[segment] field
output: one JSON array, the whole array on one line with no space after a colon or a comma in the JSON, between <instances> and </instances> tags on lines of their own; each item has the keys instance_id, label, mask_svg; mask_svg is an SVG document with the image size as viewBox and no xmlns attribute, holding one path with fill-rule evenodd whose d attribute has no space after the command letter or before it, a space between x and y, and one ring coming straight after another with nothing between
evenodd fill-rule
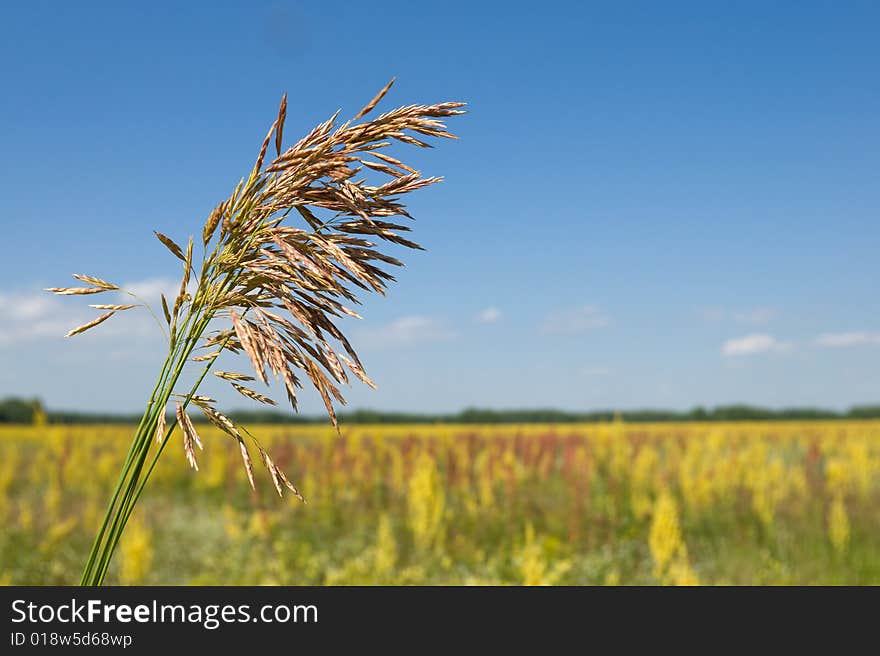
<instances>
[{"instance_id":1,"label":"field","mask_svg":"<svg viewBox=\"0 0 880 656\"><path fill-rule=\"evenodd\" d=\"M340 436L321 426L254 426L255 432L307 498L306 506L291 496L279 500L267 476L258 476L256 493L250 491L235 444L216 429L201 427L205 444L198 474L187 468L179 438L161 462L121 544L107 583L133 584L880 584L880 421L638 424L351 426ZM75 584L133 432L121 426L0 426L0 581L6 584Z\"/></svg>"}]
</instances>

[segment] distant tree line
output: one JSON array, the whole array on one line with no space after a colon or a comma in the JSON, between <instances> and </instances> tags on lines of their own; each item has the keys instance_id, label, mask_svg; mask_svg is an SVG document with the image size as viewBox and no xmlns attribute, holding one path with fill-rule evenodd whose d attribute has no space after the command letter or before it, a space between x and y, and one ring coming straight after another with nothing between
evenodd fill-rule
<instances>
[{"instance_id":1,"label":"distant tree line","mask_svg":"<svg viewBox=\"0 0 880 656\"><path fill-rule=\"evenodd\" d=\"M548 409L499 410L471 408L453 414L430 414L387 412L365 409L339 413L340 423L358 424L451 423L575 423L608 422L618 417L626 422L736 421L777 420L862 419L880 418L880 405L857 406L843 412L818 408L771 409L745 405L720 406L712 408L697 407L687 411L648 409L616 411L604 410L577 412ZM41 423L45 421L56 424L111 423L123 424L138 423L140 415L105 413L88 413L64 411L45 411L38 399L8 398L0 401L0 423ZM229 417L246 424L272 423L279 424L327 424L327 417L302 415L273 411L231 411ZM198 420L197 413L193 413L193 420Z\"/></svg>"},{"instance_id":2,"label":"distant tree line","mask_svg":"<svg viewBox=\"0 0 880 656\"><path fill-rule=\"evenodd\" d=\"M33 424L43 411L40 401L37 399L6 398L0 401L0 423L22 423Z\"/></svg>"}]
</instances>

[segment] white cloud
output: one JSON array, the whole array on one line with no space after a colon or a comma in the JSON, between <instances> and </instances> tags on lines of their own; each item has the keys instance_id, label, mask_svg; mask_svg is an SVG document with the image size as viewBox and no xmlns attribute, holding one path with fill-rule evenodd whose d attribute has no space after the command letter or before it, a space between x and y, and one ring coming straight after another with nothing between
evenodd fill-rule
<instances>
[{"instance_id":1,"label":"white cloud","mask_svg":"<svg viewBox=\"0 0 880 656\"><path fill-rule=\"evenodd\" d=\"M761 353L790 351L793 347L790 343L781 342L772 336L764 334L752 334L740 338L730 339L724 342L721 351L723 356L732 357L749 355Z\"/></svg>"},{"instance_id":2,"label":"white cloud","mask_svg":"<svg viewBox=\"0 0 880 656\"><path fill-rule=\"evenodd\" d=\"M60 320L41 320L28 324L18 324L10 323L0 326L0 347L13 345L50 338L60 338L79 323L84 323L85 319L79 321L67 322Z\"/></svg>"},{"instance_id":3,"label":"white cloud","mask_svg":"<svg viewBox=\"0 0 880 656\"><path fill-rule=\"evenodd\" d=\"M475 318L475 321L479 323L488 324L494 323L498 321L502 318L502 313L497 307L488 307L478 313Z\"/></svg>"},{"instance_id":4,"label":"white cloud","mask_svg":"<svg viewBox=\"0 0 880 656\"><path fill-rule=\"evenodd\" d=\"M50 294L41 290L5 293L0 292L0 305L4 318L19 321L38 320L50 315L53 305L53 299Z\"/></svg>"},{"instance_id":5,"label":"white cloud","mask_svg":"<svg viewBox=\"0 0 880 656\"><path fill-rule=\"evenodd\" d=\"M85 322L87 315L83 309L68 306L62 301L41 290L0 293L0 313L5 319L0 324L0 347L54 337L60 338L69 330L77 325Z\"/></svg>"},{"instance_id":6,"label":"white cloud","mask_svg":"<svg viewBox=\"0 0 880 656\"><path fill-rule=\"evenodd\" d=\"M575 309L557 312L548 315L540 327L540 332L549 335L574 335L581 334L589 330L606 326L610 324L610 319L598 306L588 305Z\"/></svg>"},{"instance_id":7,"label":"white cloud","mask_svg":"<svg viewBox=\"0 0 880 656\"><path fill-rule=\"evenodd\" d=\"M828 333L820 335L815 341L819 346L828 347L846 347L875 344L880 344L880 333L864 332L846 332L844 333Z\"/></svg>"},{"instance_id":8,"label":"white cloud","mask_svg":"<svg viewBox=\"0 0 880 656\"><path fill-rule=\"evenodd\" d=\"M0 295L0 303L4 308L6 316L13 319L24 320L37 320L46 316L50 313L52 305L51 300L47 292L42 295L33 294L31 295L22 295L24 294L6 296Z\"/></svg>"},{"instance_id":9,"label":"white cloud","mask_svg":"<svg viewBox=\"0 0 880 656\"><path fill-rule=\"evenodd\" d=\"M373 348L390 348L411 346L421 344L446 341L456 336L455 332L438 320L423 316L406 316L397 319L382 327L360 331L357 342Z\"/></svg>"}]
</instances>

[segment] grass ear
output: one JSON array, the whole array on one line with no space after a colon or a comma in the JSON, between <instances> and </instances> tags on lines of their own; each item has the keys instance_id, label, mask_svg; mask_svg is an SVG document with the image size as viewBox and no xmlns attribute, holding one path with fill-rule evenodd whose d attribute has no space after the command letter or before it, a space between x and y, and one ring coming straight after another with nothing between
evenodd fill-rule
<instances>
[{"instance_id":1,"label":"grass ear","mask_svg":"<svg viewBox=\"0 0 880 656\"><path fill-rule=\"evenodd\" d=\"M339 125L335 114L284 151L282 143L288 96L283 95L277 116L260 147L255 165L228 198L216 205L201 228L204 253L201 263L195 262L191 235L185 250L165 234L154 230L157 239L185 265L179 291L171 308L162 293L162 311L168 331L169 349L88 559L81 583L98 586L104 579L115 548L152 471L177 425L182 429L184 454L193 469L198 469L194 447L203 445L186 409L191 402L238 443L251 485L254 475L245 440L236 425L214 407L214 400L196 394L203 380L223 351L246 352L257 379L268 385L268 373L282 382L294 411L302 380L308 380L324 402L330 422L337 427L334 404L346 402L338 386L350 383L344 365L360 380L373 387L351 345L333 321L343 315L358 316L343 303L356 302L358 290L385 292L387 283L395 278L382 267L403 264L382 251L376 243L421 248L401 235L410 228L387 221L397 215L411 218L400 199L405 194L438 182L441 178L425 177L395 157L379 152L396 142L428 148L430 144L413 136L452 138L441 119L464 113L459 102L403 106L366 121L358 122L378 105L394 83L394 78L351 120ZM287 488L302 500L300 493L262 447L247 431L243 431L254 443L279 495ZM96 277L76 275L91 287L49 289L61 295L83 295L115 290L135 295ZM245 398L274 406L272 398L239 383L254 377L227 373L218 376ZM145 300L136 305L95 305L111 311L68 332L76 335L102 323L117 312L142 305L157 317ZM185 393L175 392L187 363L195 360L206 364ZM166 426L165 411L171 397L176 397L172 426ZM208 333L208 326L217 320L230 322L224 330ZM263 167L273 134L276 157ZM210 354L194 356L193 351L200 346L213 348ZM362 175L365 166L371 175L385 176L375 182Z\"/></svg>"}]
</instances>

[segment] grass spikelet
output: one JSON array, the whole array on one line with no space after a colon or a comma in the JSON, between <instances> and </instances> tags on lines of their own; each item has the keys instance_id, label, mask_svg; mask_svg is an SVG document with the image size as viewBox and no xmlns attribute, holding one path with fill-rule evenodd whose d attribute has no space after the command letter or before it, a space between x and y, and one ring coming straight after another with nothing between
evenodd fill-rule
<instances>
[{"instance_id":1,"label":"grass spikelet","mask_svg":"<svg viewBox=\"0 0 880 656\"><path fill-rule=\"evenodd\" d=\"M90 304L89 307L97 309L109 310L118 311L122 311L130 309L135 307L139 307L139 305L133 304L125 304L121 305L115 304Z\"/></svg>"},{"instance_id":2,"label":"grass spikelet","mask_svg":"<svg viewBox=\"0 0 880 656\"><path fill-rule=\"evenodd\" d=\"M275 129L276 137L275 141L276 151L276 155L280 155L281 151L284 122L286 118L287 102L287 94L284 92L279 108L279 113L276 122L276 131Z\"/></svg>"},{"instance_id":3,"label":"grass spikelet","mask_svg":"<svg viewBox=\"0 0 880 656\"><path fill-rule=\"evenodd\" d=\"M260 447L258 447L262 462L269 473L273 483L280 498L283 497L283 483L278 475L277 470L273 462L266 451Z\"/></svg>"},{"instance_id":4,"label":"grass spikelet","mask_svg":"<svg viewBox=\"0 0 880 656\"><path fill-rule=\"evenodd\" d=\"M100 324L108 319L115 314L115 311L110 311L93 320L75 328L68 332L65 336L70 337L80 334Z\"/></svg>"},{"instance_id":5,"label":"grass spikelet","mask_svg":"<svg viewBox=\"0 0 880 656\"><path fill-rule=\"evenodd\" d=\"M160 296L163 313L166 323L170 325L171 321L171 316L168 305L167 300L163 292Z\"/></svg>"},{"instance_id":6,"label":"grass spikelet","mask_svg":"<svg viewBox=\"0 0 880 656\"><path fill-rule=\"evenodd\" d=\"M254 344L253 339L247 324L241 321L234 310L230 310L230 316L235 332L242 347L249 358L253 366L255 371L264 384L268 384L264 369L265 365L258 355Z\"/></svg>"},{"instance_id":7,"label":"grass spikelet","mask_svg":"<svg viewBox=\"0 0 880 656\"><path fill-rule=\"evenodd\" d=\"M47 288L44 290L60 295L83 295L101 293L109 290L105 288L101 287L75 288L62 288L54 287L52 288Z\"/></svg>"},{"instance_id":8,"label":"grass spikelet","mask_svg":"<svg viewBox=\"0 0 880 656\"><path fill-rule=\"evenodd\" d=\"M102 279L95 277L78 274L72 274L75 279L79 280L106 290L118 290L119 287Z\"/></svg>"},{"instance_id":9,"label":"grass spikelet","mask_svg":"<svg viewBox=\"0 0 880 656\"><path fill-rule=\"evenodd\" d=\"M206 417L217 427L231 436L240 439L240 435L233 422L227 417L218 411L209 404L214 400L196 400L194 397L193 400Z\"/></svg>"},{"instance_id":10,"label":"grass spikelet","mask_svg":"<svg viewBox=\"0 0 880 656\"><path fill-rule=\"evenodd\" d=\"M306 503L305 499L293 484L289 480L282 470L274 463L268 454L263 448L258 448L263 462L270 475L279 497L283 497L283 490L286 486L301 502Z\"/></svg>"},{"instance_id":11,"label":"grass spikelet","mask_svg":"<svg viewBox=\"0 0 880 656\"><path fill-rule=\"evenodd\" d=\"M246 445L243 440L239 437L238 442L242 459L244 464L249 483L252 489L255 490L255 486L253 468L250 456L247 449Z\"/></svg>"},{"instance_id":12,"label":"grass spikelet","mask_svg":"<svg viewBox=\"0 0 880 656\"><path fill-rule=\"evenodd\" d=\"M372 155L393 166L402 169L408 173L417 174L417 171L399 160L384 153L378 152L373 152Z\"/></svg>"},{"instance_id":13,"label":"grass spikelet","mask_svg":"<svg viewBox=\"0 0 880 656\"><path fill-rule=\"evenodd\" d=\"M198 445L201 450L202 445L193 425L181 403L177 401L176 406L176 415L178 424L181 428L183 434L184 450L187 459L189 463L194 470L198 471L198 465L195 457L194 444Z\"/></svg>"},{"instance_id":14,"label":"grass spikelet","mask_svg":"<svg viewBox=\"0 0 880 656\"><path fill-rule=\"evenodd\" d=\"M275 465L275 471L278 476L287 488L303 503L307 503L306 499L303 496L298 490L291 482L282 470Z\"/></svg>"},{"instance_id":15,"label":"grass spikelet","mask_svg":"<svg viewBox=\"0 0 880 656\"><path fill-rule=\"evenodd\" d=\"M191 361L196 362L200 362L207 361L215 359L220 355L220 351L216 351L209 353L205 354L191 358Z\"/></svg>"},{"instance_id":16,"label":"grass spikelet","mask_svg":"<svg viewBox=\"0 0 880 656\"><path fill-rule=\"evenodd\" d=\"M214 234L222 216L224 204L222 202L212 211L203 229L203 245L207 246Z\"/></svg>"},{"instance_id":17,"label":"grass spikelet","mask_svg":"<svg viewBox=\"0 0 880 656\"><path fill-rule=\"evenodd\" d=\"M220 371L216 371L212 373L216 376L225 380L236 381L251 381L255 380L254 377L248 375L232 372Z\"/></svg>"},{"instance_id":18,"label":"grass spikelet","mask_svg":"<svg viewBox=\"0 0 880 656\"><path fill-rule=\"evenodd\" d=\"M181 248L171 239L165 235L154 230L154 233L159 240L177 257L185 263L186 259Z\"/></svg>"},{"instance_id":19,"label":"grass spikelet","mask_svg":"<svg viewBox=\"0 0 880 656\"><path fill-rule=\"evenodd\" d=\"M276 406L278 404L272 399L262 395L255 391L232 382L232 387L241 394L246 397L264 404Z\"/></svg>"},{"instance_id":20,"label":"grass spikelet","mask_svg":"<svg viewBox=\"0 0 880 656\"><path fill-rule=\"evenodd\" d=\"M373 381L367 376L360 365L350 360L344 354L338 354L338 356L355 375L359 379L373 389L377 389L377 387Z\"/></svg>"},{"instance_id":21,"label":"grass spikelet","mask_svg":"<svg viewBox=\"0 0 880 656\"><path fill-rule=\"evenodd\" d=\"M392 77L390 81L386 85L367 105L362 108L354 118L356 120L363 117L375 108L376 106L387 93L396 80L396 77Z\"/></svg>"},{"instance_id":22,"label":"grass spikelet","mask_svg":"<svg viewBox=\"0 0 880 656\"><path fill-rule=\"evenodd\" d=\"M166 414L164 404L158 414L157 424L155 434L156 443L161 444L165 436L166 420Z\"/></svg>"}]
</instances>

